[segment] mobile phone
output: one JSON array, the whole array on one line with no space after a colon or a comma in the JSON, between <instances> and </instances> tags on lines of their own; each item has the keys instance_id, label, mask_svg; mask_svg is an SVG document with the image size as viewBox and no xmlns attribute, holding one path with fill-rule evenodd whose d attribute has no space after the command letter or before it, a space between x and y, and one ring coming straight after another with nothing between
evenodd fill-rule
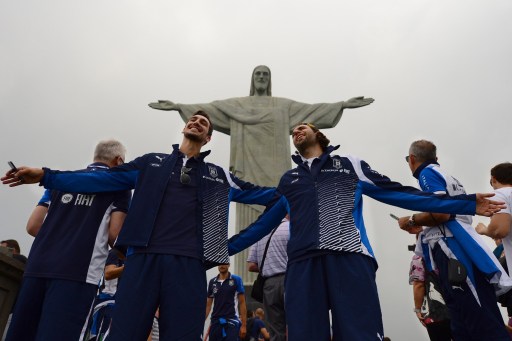
<instances>
[{"instance_id":1,"label":"mobile phone","mask_svg":"<svg viewBox=\"0 0 512 341\"><path fill-rule=\"evenodd\" d=\"M8 161L8 164L13 172L14 173L18 172L18 169L17 168L12 161ZM19 176L18 175L18 179L23 182L24 182L24 181L23 177Z\"/></svg>"},{"instance_id":2,"label":"mobile phone","mask_svg":"<svg viewBox=\"0 0 512 341\"><path fill-rule=\"evenodd\" d=\"M17 168L12 161L8 161L8 164L13 171L16 172L19 170Z\"/></svg>"},{"instance_id":3,"label":"mobile phone","mask_svg":"<svg viewBox=\"0 0 512 341\"><path fill-rule=\"evenodd\" d=\"M398 221L399 219L399 217L391 213L390 212L390 216L394 219Z\"/></svg>"}]
</instances>

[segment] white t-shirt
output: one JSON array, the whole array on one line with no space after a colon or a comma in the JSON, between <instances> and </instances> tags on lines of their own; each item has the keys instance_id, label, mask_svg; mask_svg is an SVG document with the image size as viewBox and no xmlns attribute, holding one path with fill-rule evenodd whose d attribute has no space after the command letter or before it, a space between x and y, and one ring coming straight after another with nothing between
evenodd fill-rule
<instances>
[{"instance_id":1,"label":"white t-shirt","mask_svg":"<svg viewBox=\"0 0 512 341\"><path fill-rule=\"evenodd\" d=\"M507 207L501 210L498 214L507 214L512 215L512 187L503 187L495 190L495 196L491 199L499 201L504 201ZM504 247L506 259L509 266L509 274L512 269L512 225L511 229L508 235L504 238L502 240Z\"/></svg>"}]
</instances>

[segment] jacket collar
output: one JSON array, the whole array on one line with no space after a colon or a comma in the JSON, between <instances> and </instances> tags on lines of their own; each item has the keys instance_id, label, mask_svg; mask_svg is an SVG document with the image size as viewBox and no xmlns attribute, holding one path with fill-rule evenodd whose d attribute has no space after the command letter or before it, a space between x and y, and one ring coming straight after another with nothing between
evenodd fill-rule
<instances>
[{"instance_id":1,"label":"jacket collar","mask_svg":"<svg viewBox=\"0 0 512 341\"><path fill-rule=\"evenodd\" d=\"M109 169L109 166L106 164L102 162L93 162L87 166L88 170L90 168L94 168Z\"/></svg>"},{"instance_id":2,"label":"jacket collar","mask_svg":"<svg viewBox=\"0 0 512 341\"><path fill-rule=\"evenodd\" d=\"M228 276L224 281L232 279L232 275L231 272L228 272ZM219 279L220 273L215 277L215 281L219 281Z\"/></svg>"},{"instance_id":3,"label":"jacket collar","mask_svg":"<svg viewBox=\"0 0 512 341\"><path fill-rule=\"evenodd\" d=\"M433 164L439 165L439 163L435 160L428 160L424 162L414 171L413 176L417 179L419 179L419 176L422 170L428 166L428 165Z\"/></svg>"},{"instance_id":4,"label":"jacket collar","mask_svg":"<svg viewBox=\"0 0 512 341\"><path fill-rule=\"evenodd\" d=\"M329 145L326 149L319 157L322 163L329 157L330 153L331 153L336 150L341 146L339 145L335 146ZM298 165L302 164L303 162L303 157L296 151L294 155L292 155L292 160Z\"/></svg>"},{"instance_id":5,"label":"jacket collar","mask_svg":"<svg viewBox=\"0 0 512 341\"><path fill-rule=\"evenodd\" d=\"M197 160L202 161L203 161L205 157L209 155L211 152L211 150L207 150L200 153L199 156L196 157ZM184 155L179 149L179 145L177 144L173 144L172 147L173 147L173 151L178 153L179 156L184 156Z\"/></svg>"}]
</instances>

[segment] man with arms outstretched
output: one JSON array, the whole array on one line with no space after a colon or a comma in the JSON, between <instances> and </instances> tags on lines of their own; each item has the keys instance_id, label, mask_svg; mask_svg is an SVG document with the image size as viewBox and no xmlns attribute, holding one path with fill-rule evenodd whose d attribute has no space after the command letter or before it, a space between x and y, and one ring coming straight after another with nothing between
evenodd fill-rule
<instances>
[{"instance_id":1,"label":"man with arms outstretched","mask_svg":"<svg viewBox=\"0 0 512 341\"><path fill-rule=\"evenodd\" d=\"M91 173L63 172L21 167L17 173L10 172L1 180L12 185L21 184L19 176L26 182L41 182L45 187L66 188L77 188L93 192L117 189L136 189L124 227L116 243L117 248L127 248L127 257L122 281L117 291L110 340L144 340L150 331L155 311L159 307L160 337L164 340L201 340L206 304L206 269L211 266L229 263L227 245L229 200L253 204L265 205L275 194L275 189L261 188L240 180L219 166L203 161L210 151L201 152L201 148L210 141L213 127L206 112L196 112L185 125L181 145L174 145L171 154L152 153L141 156L100 176Z\"/></svg>"},{"instance_id":2,"label":"man with arms outstretched","mask_svg":"<svg viewBox=\"0 0 512 341\"><path fill-rule=\"evenodd\" d=\"M289 136L293 128L300 122L313 122L318 128L328 128L335 127L339 122L345 109L355 109L372 104L374 99L361 96L331 103L321 103L309 104L286 98L272 96L272 77L270 67L263 65L259 65L252 71L249 96L231 98L214 101L210 103L190 104L175 103L163 100L148 104L152 109L178 111L185 123L196 110L204 110L210 114L215 125L215 129L230 136L230 171L239 178L262 186L277 186L281 175L291 168ZM236 204L236 232L253 222L263 211L263 207ZM245 273L246 254L235 262L235 272L241 274ZM246 280L252 277L241 276Z\"/></svg>"},{"instance_id":3,"label":"man with arms outstretched","mask_svg":"<svg viewBox=\"0 0 512 341\"><path fill-rule=\"evenodd\" d=\"M280 195L250 227L230 239L229 250L231 254L237 253L271 231L288 212L290 217L290 238L288 242L288 265L285 283L286 298L285 303L289 340L327 340L331 337L329 315L331 310L334 340L382 340L383 334L382 318L375 279L377 264L366 232L362 211L364 194L385 203L411 209L426 209L441 212L454 212L468 214L491 214L501 208L500 203L488 201L484 198L493 194L453 197L427 194L414 188L401 185L372 169L365 161L350 155L339 156L330 154L339 147L330 146L328 138L312 124L302 123L293 129L293 142L299 153L292 157L297 166L284 174L277 189Z\"/></svg>"}]
</instances>

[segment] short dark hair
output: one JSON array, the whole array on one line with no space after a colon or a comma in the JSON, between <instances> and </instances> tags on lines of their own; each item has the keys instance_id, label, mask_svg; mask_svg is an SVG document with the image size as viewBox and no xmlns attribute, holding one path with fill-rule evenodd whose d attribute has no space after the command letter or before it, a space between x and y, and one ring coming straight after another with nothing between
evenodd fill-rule
<instances>
[{"instance_id":1,"label":"short dark hair","mask_svg":"<svg viewBox=\"0 0 512 341\"><path fill-rule=\"evenodd\" d=\"M201 110L197 111L191 116L193 116L199 115L205 117L208 121L209 123L208 136L211 136L213 132L214 128L213 129L213 124L209 115L205 112Z\"/></svg>"},{"instance_id":2,"label":"short dark hair","mask_svg":"<svg viewBox=\"0 0 512 341\"><path fill-rule=\"evenodd\" d=\"M437 148L433 142L426 140L417 140L412 143L409 150L410 154L414 155L420 162L424 162L428 160L437 160Z\"/></svg>"},{"instance_id":3,"label":"short dark hair","mask_svg":"<svg viewBox=\"0 0 512 341\"><path fill-rule=\"evenodd\" d=\"M325 152L330 143L330 140L312 123L301 122L296 126L302 125L306 125L310 127L315 133L316 135L317 141L321 147L323 152Z\"/></svg>"},{"instance_id":4,"label":"short dark hair","mask_svg":"<svg viewBox=\"0 0 512 341\"><path fill-rule=\"evenodd\" d=\"M504 162L506 163L501 163L495 166L491 169L491 176L493 176L496 180L502 184L512 185L512 163L508 162Z\"/></svg>"},{"instance_id":5,"label":"short dark hair","mask_svg":"<svg viewBox=\"0 0 512 341\"><path fill-rule=\"evenodd\" d=\"M20 251L20 247L19 244L16 240L12 239L8 239L10 240L4 240L0 242L0 244L4 244L4 242L7 246L8 247L14 249L19 255Z\"/></svg>"}]
</instances>

